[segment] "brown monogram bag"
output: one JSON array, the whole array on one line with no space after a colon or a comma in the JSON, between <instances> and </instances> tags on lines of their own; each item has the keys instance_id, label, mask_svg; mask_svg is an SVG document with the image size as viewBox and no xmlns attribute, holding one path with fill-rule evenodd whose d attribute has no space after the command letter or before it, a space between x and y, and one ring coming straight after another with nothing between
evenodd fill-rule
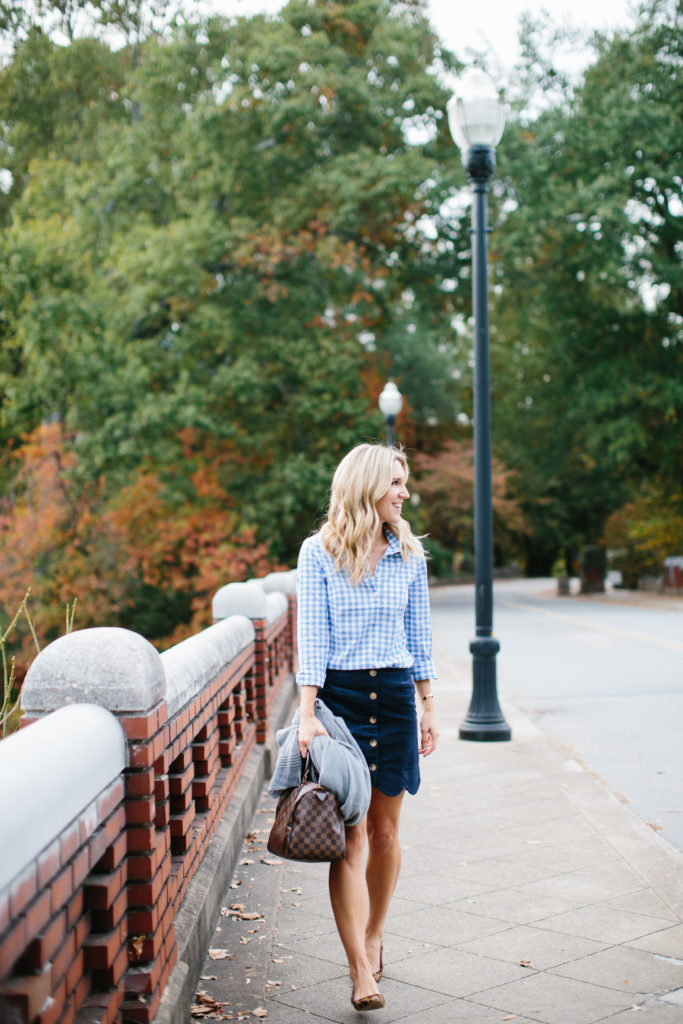
<instances>
[{"instance_id":1,"label":"brown monogram bag","mask_svg":"<svg viewBox=\"0 0 683 1024\"><path fill-rule=\"evenodd\" d=\"M267 847L270 852L284 858L298 861L319 862L342 860L345 855L345 829L338 802L334 794L318 783L311 780L312 765L310 755L304 764L302 759L302 779L299 785L283 792L279 800Z\"/></svg>"}]
</instances>

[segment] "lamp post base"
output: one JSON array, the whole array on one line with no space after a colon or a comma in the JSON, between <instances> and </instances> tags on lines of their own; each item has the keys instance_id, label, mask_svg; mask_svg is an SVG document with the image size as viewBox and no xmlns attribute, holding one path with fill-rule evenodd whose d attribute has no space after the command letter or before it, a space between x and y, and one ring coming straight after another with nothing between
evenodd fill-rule
<instances>
[{"instance_id":1,"label":"lamp post base","mask_svg":"<svg viewBox=\"0 0 683 1024\"><path fill-rule=\"evenodd\" d=\"M499 642L492 637L474 639L470 644L470 650L473 656L473 687L471 703L466 717L459 729L459 739L482 742L509 741L511 737L511 730L503 715L498 702L496 679L496 655L500 648Z\"/></svg>"}]
</instances>

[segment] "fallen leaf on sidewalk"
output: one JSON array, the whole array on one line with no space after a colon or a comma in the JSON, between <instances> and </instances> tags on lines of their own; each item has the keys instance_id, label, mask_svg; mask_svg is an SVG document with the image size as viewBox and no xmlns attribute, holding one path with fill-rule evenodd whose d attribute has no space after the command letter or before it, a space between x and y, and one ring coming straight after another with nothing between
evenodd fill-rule
<instances>
[{"instance_id":1,"label":"fallen leaf on sidewalk","mask_svg":"<svg viewBox=\"0 0 683 1024\"><path fill-rule=\"evenodd\" d=\"M503 1021L508 1021L517 1019L517 1015L511 1014L513 1015L506 1016L501 1019Z\"/></svg>"},{"instance_id":2,"label":"fallen leaf on sidewalk","mask_svg":"<svg viewBox=\"0 0 683 1024\"><path fill-rule=\"evenodd\" d=\"M259 912L246 912L244 904L232 904L227 912L225 907L221 909L221 914L224 916L228 916L247 921L266 920L263 914Z\"/></svg>"},{"instance_id":3,"label":"fallen leaf on sidewalk","mask_svg":"<svg viewBox=\"0 0 683 1024\"><path fill-rule=\"evenodd\" d=\"M248 858L244 858L239 862L240 866L242 866L251 865L255 863L253 859Z\"/></svg>"},{"instance_id":4,"label":"fallen leaf on sidewalk","mask_svg":"<svg viewBox=\"0 0 683 1024\"><path fill-rule=\"evenodd\" d=\"M531 968L532 966L532 962L528 960L521 960L520 962L520 966L527 968Z\"/></svg>"},{"instance_id":5,"label":"fallen leaf on sidewalk","mask_svg":"<svg viewBox=\"0 0 683 1024\"><path fill-rule=\"evenodd\" d=\"M195 996L196 1002L190 1008L191 1016L198 1018L210 1016L213 1018L217 1012L221 1011L224 1004L215 1000L206 993L202 991L198 991ZM219 1015L213 1019L220 1019Z\"/></svg>"},{"instance_id":6,"label":"fallen leaf on sidewalk","mask_svg":"<svg viewBox=\"0 0 683 1024\"><path fill-rule=\"evenodd\" d=\"M266 865L273 866L279 866L282 862L281 860L277 859L265 858L267 857L261 857L260 862Z\"/></svg>"},{"instance_id":7,"label":"fallen leaf on sidewalk","mask_svg":"<svg viewBox=\"0 0 683 1024\"><path fill-rule=\"evenodd\" d=\"M217 980L217 977L213 975L207 975L205 976L200 976L200 980L206 981Z\"/></svg>"},{"instance_id":8,"label":"fallen leaf on sidewalk","mask_svg":"<svg viewBox=\"0 0 683 1024\"><path fill-rule=\"evenodd\" d=\"M215 960L228 960L234 959L234 955L230 954L228 950L215 948L208 950L208 955L210 959Z\"/></svg>"},{"instance_id":9,"label":"fallen leaf on sidewalk","mask_svg":"<svg viewBox=\"0 0 683 1024\"><path fill-rule=\"evenodd\" d=\"M268 1011L261 1007L259 1007L251 1011L252 1015L258 1018L264 1018L268 1015Z\"/></svg>"},{"instance_id":10,"label":"fallen leaf on sidewalk","mask_svg":"<svg viewBox=\"0 0 683 1024\"><path fill-rule=\"evenodd\" d=\"M657 832L663 831L663 827L651 822L646 822L647 825L653 830Z\"/></svg>"}]
</instances>

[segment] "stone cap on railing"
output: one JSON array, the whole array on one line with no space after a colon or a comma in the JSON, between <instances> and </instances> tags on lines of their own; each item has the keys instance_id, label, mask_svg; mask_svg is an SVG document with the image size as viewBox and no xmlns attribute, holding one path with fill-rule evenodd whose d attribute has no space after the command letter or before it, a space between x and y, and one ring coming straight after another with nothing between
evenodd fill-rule
<instances>
[{"instance_id":1,"label":"stone cap on railing","mask_svg":"<svg viewBox=\"0 0 683 1024\"><path fill-rule=\"evenodd\" d=\"M266 592L278 591L288 596L296 596L296 589L297 569L287 571L274 572L256 580Z\"/></svg>"},{"instance_id":2,"label":"stone cap on railing","mask_svg":"<svg viewBox=\"0 0 683 1024\"><path fill-rule=\"evenodd\" d=\"M287 598L282 591L275 589L267 592L260 580L252 580L245 583L230 583L219 589L214 596L212 604L212 611L214 622L219 622L231 616L244 615L251 619L264 620L269 624L289 609Z\"/></svg>"},{"instance_id":3,"label":"stone cap on railing","mask_svg":"<svg viewBox=\"0 0 683 1024\"><path fill-rule=\"evenodd\" d=\"M284 613L288 612L288 601L286 595L276 590L266 594L266 618L268 624L272 623Z\"/></svg>"},{"instance_id":4,"label":"stone cap on railing","mask_svg":"<svg viewBox=\"0 0 683 1024\"><path fill-rule=\"evenodd\" d=\"M165 699L165 678L160 656L152 644L135 632L117 627L97 627L73 632L55 640L38 655L29 668L21 693L21 703L24 713L39 714L68 704L81 703L96 703L116 713L149 711Z\"/></svg>"},{"instance_id":5,"label":"stone cap on railing","mask_svg":"<svg viewBox=\"0 0 683 1024\"><path fill-rule=\"evenodd\" d=\"M252 581L241 583L237 582L228 584L220 588L213 597L212 606L212 614L215 621L224 619L232 615L244 615L251 619L265 619L267 614L266 603L266 594L263 588L257 581Z\"/></svg>"},{"instance_id":6,"label":"stone cap on railing","mask_svg":"<svg viewBox=\"0 0 683 1024\"><path fill-rule=\"evenodd\" d=\"M222 619L212 626L174 646L160 656L166 678L167 707L169 719L210 682L243 650L253 642L255 633L251 619L241 614Z\"/></svg>"},{"instance_id":7,"label":"stone cap on railing","mask_svg":"<svg viewBox=\"0 0 683 1024\"><path fill-rule=\"evenodd\" d=\"M126 744L123 730L114 716L104 708L91 704L76 703L57 710L0 742L0 816L5 834L0 861L0 891L6 886L54 840L126 767Z\"/></svg>"}]
</instances>

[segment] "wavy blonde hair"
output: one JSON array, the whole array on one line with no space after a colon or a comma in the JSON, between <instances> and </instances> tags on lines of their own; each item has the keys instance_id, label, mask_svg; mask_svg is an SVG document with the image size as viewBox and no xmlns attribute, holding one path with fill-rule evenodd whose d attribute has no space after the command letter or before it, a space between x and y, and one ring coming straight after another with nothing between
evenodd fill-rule
<instances>
[{"instance_id":1,"label":"wavy blonde hair","mask_svg":"<svg viewBox=\"0 0 683 1024\"><path fill-rule=\"evenodd\" d=\"M361 444L352 449L339 463L332 481L327 518L320 530L323 546L335 559L335 568L348 574L353 585L358 585L367 572L369 557L378 528L381 524L376 505L389 489L393 477L393 464L396 459L405 470L407 480L409 472L407 458L401 448L377 444ZM421 542L413 534L407 521L401 518L397 525L385 524L387 530L398 538L403 559L407 559L410 555L422 553Z\"/></svg>"}]
</instances>

